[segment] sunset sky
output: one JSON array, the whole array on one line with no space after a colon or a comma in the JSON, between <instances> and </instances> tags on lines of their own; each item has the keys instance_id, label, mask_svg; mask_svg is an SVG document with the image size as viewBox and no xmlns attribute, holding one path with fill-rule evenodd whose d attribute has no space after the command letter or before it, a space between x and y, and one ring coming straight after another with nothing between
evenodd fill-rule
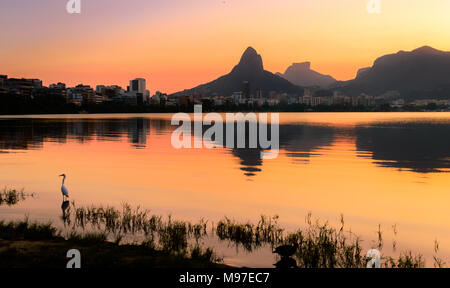
<instances>
[{"instance_id":1,"label":"sunset sky","mask_svg":"<svg viewBox=\"0 0 450 288\"><path fill-rule=\"evenodd\" d=\"M377 57L400 50L412 50L425 44L441 50L450 50L450 0L382 0L382 14L369 14L366 9L368 0L82 0L82 14L72 16L65 11L66 0L0 0L0 24L2 28L0 46L0 73L15 77L41 78L45 85L60 81L72 85L82 83L94 86L98 84L118 84L125 87L130 79L138 77L146 78L152 94L157 90L170 93L210 81L230 71L248 46L254 47L263 57L265 69L274 72L283 72L293 62L312 61L312 69L344 81L354 77L358 68L370 66Z\"/></svg>"}]
</instances>

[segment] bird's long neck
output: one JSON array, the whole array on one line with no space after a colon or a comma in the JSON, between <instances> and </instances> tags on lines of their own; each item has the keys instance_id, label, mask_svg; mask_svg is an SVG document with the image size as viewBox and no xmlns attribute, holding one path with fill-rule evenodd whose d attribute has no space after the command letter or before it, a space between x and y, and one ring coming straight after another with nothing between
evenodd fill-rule
<instances>
[{"instance_id":1,"label":"bird's long neck","mask_svg":"<svg viewBox=\"0 0 450 288\"><path fill-rule=\"evenodd\" d=\"M62 184L64 184L66 176L63 176Z\"/></svg>"}]
</instances>

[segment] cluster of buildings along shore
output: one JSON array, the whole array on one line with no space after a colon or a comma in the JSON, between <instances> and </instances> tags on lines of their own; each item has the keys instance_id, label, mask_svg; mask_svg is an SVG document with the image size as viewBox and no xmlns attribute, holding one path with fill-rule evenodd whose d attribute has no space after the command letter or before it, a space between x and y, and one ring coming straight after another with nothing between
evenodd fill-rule
<instances>
[{"instance_id":1,"label":"cluster of buildings along shore","mask_svg":"<svg viewBox=\"0 0 450 288\"><path fill-rule=\"evenodd\" d=\"M272 91L264 95L262 90L257 90L255 94L250 93L250 85L249 81L243 81L241 90L228 95L221 95L205 96L201 94L187 93L177 96L171 96L157 91L152 97L146 86L146 80L142 78L133 79L129 82L129 86L125 89L116 85L109 86L97 85L95 89L87 85L80 84L74 87L68 87L63 83L52 84L47 87L43 86L42 80L37 79L9 78L5 75L0 75L0 96L12 95L28 99L43 97L65 99L66 103L71 103L77 105L90 104L117 103L136 106L143 105L162 105L166 107L175 106L188 106L194 104L208 104L213 106L236 105L272 106L298 104L312 107L322 105L366 106L366 107L386 104L400 108L405 105L424 106L431 104L450 107L450 100L442 100L430 99L418 100L408 103L395 90L376 97L364 94L357 96L347 96L335 91L323 90L318 87L305 88L302 96Z\"/></svg>"}]
</instances>

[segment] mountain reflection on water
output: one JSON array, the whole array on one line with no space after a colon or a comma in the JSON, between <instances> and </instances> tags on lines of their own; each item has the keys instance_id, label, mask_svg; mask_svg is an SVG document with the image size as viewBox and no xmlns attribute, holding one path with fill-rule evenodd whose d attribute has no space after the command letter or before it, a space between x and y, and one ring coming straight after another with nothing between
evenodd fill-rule
<instances>
[{"instance_id":1,"label":"mountain reflection on water","mask_svg":"<svg viewBox=\"0 0 450 288\"><path fill-rule=\"evenodd\" d=\"M358 151L369 151L374 162L383 167L393 167L401 169L405 169L420 173L443 172L447 172L450 167L450 125L437 123L406 123L402 124L392 123L386 124L379 124L372 127L358 127L355 129L356 143Z\"/></svg>"},{"instance_id":2,"label":"mountain reflection on water","mask_svg":"<svg viewBox=\"0 0 450 288\"><path fill-rule=\"evenodd\" d=\"M321 155L321 149L328 147L341 138L353 139L359 156L372 158L374 163L382 167L390 167L422 173L447 172L450 167L450 127L449 123L421 122L409 121L411 122L388 122L364 124L347 127L334 126L333 124L295 123L280 124L280 152L294 159L301 159L300 163L306 163L310 157ZM168 118L125 117L115 118L109 118L38 118L10 119L6 118L0 120L0 153L41 149L46 142L66 143L68 141L75 141L79 143L88 143L92 141L107 141L111 142L127 140L131 146L137 149L146 148L151 140L151 131L158 135L169 135L176 127L172 126ZM263 169L265 160L261 159L262 148L235 148L230 150L233 156L240 160L241 170L248 176L253 176ZM170 137L168 136L166 145L170 145Z\"/></svg>"}]
</instances>

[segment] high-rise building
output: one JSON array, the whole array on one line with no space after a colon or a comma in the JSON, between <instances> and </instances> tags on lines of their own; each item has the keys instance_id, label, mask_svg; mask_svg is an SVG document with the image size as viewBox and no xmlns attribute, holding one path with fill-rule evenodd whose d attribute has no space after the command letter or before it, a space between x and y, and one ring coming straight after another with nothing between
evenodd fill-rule
<instances>
[{"instance_id":1,"label":"high-rise building","mask_svg":"<svg viewBox=\"0 0 450 288\"><path fill-rule=\"evenodd\" d=\"M60 82L56 84L51 84L49 85L48 94L51 97L56 99L60 98L65 100L67 102L68 100L67 95L66 84Z\"/></svg>"},{"instance_id":2,"label":"high-rise building","mask_svg":"<svg viewBox=\"0 0 450 288\"><path fill-rule=\"evenodd\" d=\"M0 88L3 88L6 84L7 79L7 75L0 75Z\"/></svg>"},{"instance_id":3,"label":"high-rise building","mask_svg":"<svg viewBox=\"0 0 450 288\"><path fill-rule=\"evenodd\" d=\"M135 92L144 94L146 89L146 80L142 78L137 78L135 79L130 81L130 92Z\"/></svg>"},{"instance_id":4,"label":"high-rise building","mask_svg":"<svg viewBox=\"0 0 450 288\"><path fill-rule=\"evenodd\" d=\"M103 95L105 94L106 86L104 85L97 85L96 88L96 93L99 95Z\"/></svg>"},{"instance_id":5,"label":"high-rise building","mask_svg":"<svg viewBox=\"0 0 450 288\"><path fill-rule=\"evenodd\" d=\"M249 99L250 97L250 85L249 81L243 81L242 84L242 89L241 91L243 94L244 99Z\"/></svg>"},{"instance_id":6,"label":"high-rise building","mask_svg":"<svg viewBox=\"0 0 450 288\"><path fill-rule=\"evenodd\" d=\"M59 106L64 104L67 103L67 98L66 89L59 88L55 86L51 86L53 87L48 87L34 88L33 91L33 99L39 103L43 104L44 105L55 106Z\"/></svg>"},{"instance_id":7,"label":"high-rise building","mask_svg":"<svg viewBox=\"0 0 450 288\"><path fill-rule=\"evenodd\" d=\"M107 100L115 100L121 97L125 92L121 87L116 85L111 85L113 86L108 86L103 90Z\"/></svg>"},{"instance_id":8,"label":"high-rise building","mask_svg":"<svg viewBox=\"0 0 450 288\"><path fill-rule=\"evenodd\" d=\"M137 78L135 79L130 81L129 92L130 96L136 97L136 101L138 105L148 102L150 94L150 91L146 89L146 80L142 78Z\"/></svg>"},{"instance_id":9,"label":"high-rise building","mask_svg":"<svg viewBox=\"0 0 450 288\"><path fill-rule=\"evenodd\" d=\"M70 88L67 94L70 102L75 104L80 105L84 102L85 103L95 103L96 101L95 92L90 86L81 84L71 89Z\"/></svg>"},{"instance_id":10,"label":"high-rise building","mask_svg":"<svg viewBox=\"0 0 450 288\"><path fill-rule=\"evenodd\" d=\"M261 89L257 89L256 94L256 99L262 99L263 97L263 90Z\"/></svg>"},{"instance_id":11,"label":"high-rise building","mask_svg":"<svg viewBox=\"0 0 450 288\"><path fill-rule=\"evenodd\" d=\"M42 81L38 79L27 79L21 78L21 79L4 77L4 87L10 91L14 91L23 97L27 99L31 99L33 89L43 88L42 87Z\"/></svg>"},{"instance_id":12,"label":"high-rise building","mask_svg":"<svg viewBox=\"0 0 450 288\"><path fill-rule=\"evenodd\" d=\"M231 97L233 102L235 105L244 104L245 102L245 98L243 92L234 92Z\"/></svg>"},{"instance_id":13,"label":"high-rise building","mask_svg":"<svg viewBox=\"0 0 450 288\"><path fill-rule=\"evenodd\" d=\"M183 107L188 107L192 104L194 100L192 95L182 95L178 97L179 105Z\"/></svg>"},{"instance_id":14,"label":"high-rise building","mask_svg":"<svg viewBox=\"0 0 450 288\"><path fill-rule=\"evenodd\" d=\"M14 78L10 78L6 80L7 85L5 86L8 86L12 88L21 87L41 88L42 88L42 80L38 79L26 79L22 78L20 79Z\"/></svg>"},{"instance_id":15,"label":"high-rise building","mask_svg":"<svg viewBox=\"0 0 450 288\"><path fill-rule=\"evenodd\" d=\"M60 83L55 84L51 84L50 83L49 88L54 89L66 89L66 84L64 83L58 82Z\"/></svg>"}]
</instances>

